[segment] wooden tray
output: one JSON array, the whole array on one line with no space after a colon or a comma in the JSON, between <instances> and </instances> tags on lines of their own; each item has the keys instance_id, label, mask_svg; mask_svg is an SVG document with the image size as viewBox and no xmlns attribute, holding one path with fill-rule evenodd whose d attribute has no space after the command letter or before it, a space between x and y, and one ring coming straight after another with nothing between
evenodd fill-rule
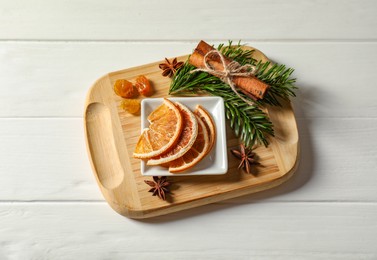
<instances>
[{"instance_id":1,"label":"wooden tray","mask_svg":"<svg viewBox=\"0 0 377 260\"><path fill-rule=\"evenodd\" d=\"M151 179L140 174L140 161L131 157L140 132L140 116L133 116L123 111L118 107L122 99L113 93L113 84L118 79L126 79L133 81L137 76L142 74L148 77L153 84L155 92L154 97L166 97L170 83L170 79L161 76L161 71L158 67L159 61L150 64L110 73L97 80L91 88L87 97L85 112L85 128L88 153L96 179L105 198L112 208L120 214L132 218L147 218L166 214L248 194L272 188L284 182L292 176L297 166L299 149L299 138L293 110L290 103L284 104L283 108L268 107L267 111L274 126L276 138L271 138L269 147L258 147L255 151L262 166L254 166L255 176L240 172L237 168L239 162L228 151L229 169L227 174L215 176L176 176L168 178L174 183L171 190L173 194L168 201L164 201L152 196L148 191L150 187L144 183L144 179ZM238 146L238 141L228 125L227 132L228 148ZM255 59L266 61L267 57L256 49L253 55ZM177 58L181 61L186 61L187 55Z\"/></svg>"}]
</instances>

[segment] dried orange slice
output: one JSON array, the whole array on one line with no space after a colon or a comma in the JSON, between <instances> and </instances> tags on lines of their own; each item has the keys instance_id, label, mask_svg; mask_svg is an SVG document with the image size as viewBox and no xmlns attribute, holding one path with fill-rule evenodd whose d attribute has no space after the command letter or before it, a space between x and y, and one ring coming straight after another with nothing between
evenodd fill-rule
<instances>
[{"instance_id":1,"label":"dried orange slice","mask_svg":"<svg viewBox=\"0 0 377 260\"><path fill-rule=\"evenodd\" d=\"M178 139L181 135L183 123L181 114L179 109L174 103L167 99L164 99L164 102L148 116L148 120L150 124L149 128L143 130L142 134L140 136L133 154L134 158L146 159L154 157L166 152L177 143Z\"/></svg>"},{"instance_id":2,"label":"dried orange slice","mask_svg":"<svg viewBox=\"0 0 377 260\"><path fill-rule=\"evenodd\" d=\"M203 122L204 123L207 130L209 136L210 142L208 149L206 152L207 155L212 149L215 143L216 137L216 128L213 120L212 117L207 110L205 110L202 106L198 105L197 105L196 109L194 112L194 114L198 116Z\"/></svg>"},{"instance_id":3,"label":"dried orange slice","mask_svg":"<svg viewBox=\"0 0 377 260\"><path fill-rule=\"evenodd\" d=\"M187 152L181 157L171 162L170 161L169 172L175 173L187 170L191 168L201 161L206 155L210 145L210 139L205 125L203 121L197 116L196 116L198 123L198 135L191 149Z\"/></svg>"},{"instance_id":4,"label":"dried orange slice","mask_svg":"<svg viewBox=\"0 0 377 260\"><path fill-rule=\"evenodd\" d=\"M198 123L196 118L194 114L185 106L178 102L175 102L176 106L181 113L183 122L183 127L182 132L175 146L165 153L148 160L147 165L158 165L165 164L174 160L184 155L193 145L197 137L198 133Z\"/></svg>"}]
</instances>

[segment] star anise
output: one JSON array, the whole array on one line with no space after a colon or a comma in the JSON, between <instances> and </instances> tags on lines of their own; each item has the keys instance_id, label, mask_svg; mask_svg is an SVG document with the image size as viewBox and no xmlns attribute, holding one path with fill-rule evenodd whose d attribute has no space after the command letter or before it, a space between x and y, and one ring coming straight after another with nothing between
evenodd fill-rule
<instances>
[{"instance_id":1,"label":"star anise","mask_svg":"<svg viewBox=\"0 0 377 260\"><path fill-rule=\"evenodd\" d=\"M167 180L167 177L163 176L162 177L154 176L153 177L153 181L145 180L143 181L147 184L151 187L153 187L148 191L153 193L152 196L156 196L156 195L160 198L164 200L166 200L166 194L169 193L170 193L169 188L168 188L170 184Z\"/></svg>"},{"instance_id":2,"label":"star anise","mask_svg":"<svg viewBox=\"0 0 377 260\"><path fill-rule=\"evenodd\" d=\"M251 165L254 164L259 164L255 159L255 153L253 153L251 149L244 146L244 144L242 144L241 143L239 151L238 149L232 149L231 152L235 157L241 160L240 165L239 163L238 169L243 168L249 175L251 172Z\"/></svg>"},{"instance_id":3,"label":"star anise","mask_svg":"<svg viewBox=\"0 0 377 260\"><path fill-rule=\"evenodd\" d=\"M183 66L184 62L178 62L176 57L175 57L171 63L166 57L165 60L167 62L159 64L159 67L162 71L163 69L162 76L167 77L172 77L181 66Z\"/></svg>"}]
</instances>

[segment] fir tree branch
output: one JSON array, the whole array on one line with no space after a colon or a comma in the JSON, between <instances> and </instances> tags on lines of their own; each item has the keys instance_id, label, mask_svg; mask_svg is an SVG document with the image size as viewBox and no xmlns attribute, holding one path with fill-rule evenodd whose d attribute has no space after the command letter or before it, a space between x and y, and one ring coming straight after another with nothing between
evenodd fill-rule
<instances>
[{"instance_id":1,"label":"fir tree branch","mask_svg":"<svg viewBox=\"0 0 377 260\"><path fill-rule=\"evenodd\" d=\"M190 73L195 67L187 63L176 73L176 74L172 82L169 94L180 94L184 95L197 94L208 94L222 97L224 100L226 111L226 117L229 119L231 127L246 146L251 147L257 143L267 146L268 142L266 136L270 135L274 135L272 124L265 113L256 106L250 106L241 99L230 89L228 85L215 76L208 76L209 74L202 72Z\"/></svg>"},{"instance_id":2,"label":"fir tree branch","mask_svg":"<svg viewBox=\"0 0 377 260\"><path fill-rule=\"evenodd\" d=\"M226 115L230 122L232 128L246 146L251 147L257 143L268 145L267 135L274 136L273 126L268 116L257 106L267 104L280 106L279 98L286 100L295 95L293 91L297 88L293 85L296 80L290 78L293 70L282 65L258 62L252 57L253 50L245 50L239 42L236 46L232 46L231 40L228 45L220 44L218 47L226 57L236 61L242 65L249 64L255 65L257 69L256 77L270 85L270 87L264 99L257 101L255 106L250 106L241 99L232 91L228 85L216 77L204 72L200 72L190 73L196 68L187 62L178 70L173 79L169 90L169 94L175 95L179 94L184 95L193 95L206 93L212 95L219 96L224 99L226 110ZM249 98L241 93L244 98Z\"/></svg>"},{"instance_id":3,"label":"fir tree branch","mask_svg":"<svg viewBox=\"0 0 377 260\"><path fill-rule=\"evenodd\" d=\"M296 79L290 77L294 70L293 68L288 68L284 65L274 64L271 65L270 61L264 63L260 62L256 65L257 69L255 76L269 85L270 87L263 99L257 102L261 105L267 104L277 106L281 106L279 99L287 100L291 97L295 97L294 91L298 88L294 84L296 81Z\"/></svg>"}]
</instances>

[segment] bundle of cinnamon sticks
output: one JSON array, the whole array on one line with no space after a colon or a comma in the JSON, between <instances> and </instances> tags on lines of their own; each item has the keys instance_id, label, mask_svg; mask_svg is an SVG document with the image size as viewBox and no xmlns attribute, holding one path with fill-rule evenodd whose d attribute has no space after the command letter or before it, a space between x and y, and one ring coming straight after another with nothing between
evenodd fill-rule
<instances>
[{"instance_id":1,"label":"bundle of cinnamon sticks","mask_svg":"<svg viewBox=\"0 0 377 260\"><path fill-rule=\"evenodd\" d=\"M255 100L262 99L270 86L254 76L233 76L231 79L235 86L237 86L240 91L249 97ZM200 41L196 48L192 54L189 59L189 63L194 66L201 69L205 68L204 56L211 51L215 49L204 41ZM217 71L223 71L224 67L220 57L217 55L211 55L207 57L207 61L212 68ZM225 57L225 64L227 65L233 61Z\"/></svg>"}]
</instances>

